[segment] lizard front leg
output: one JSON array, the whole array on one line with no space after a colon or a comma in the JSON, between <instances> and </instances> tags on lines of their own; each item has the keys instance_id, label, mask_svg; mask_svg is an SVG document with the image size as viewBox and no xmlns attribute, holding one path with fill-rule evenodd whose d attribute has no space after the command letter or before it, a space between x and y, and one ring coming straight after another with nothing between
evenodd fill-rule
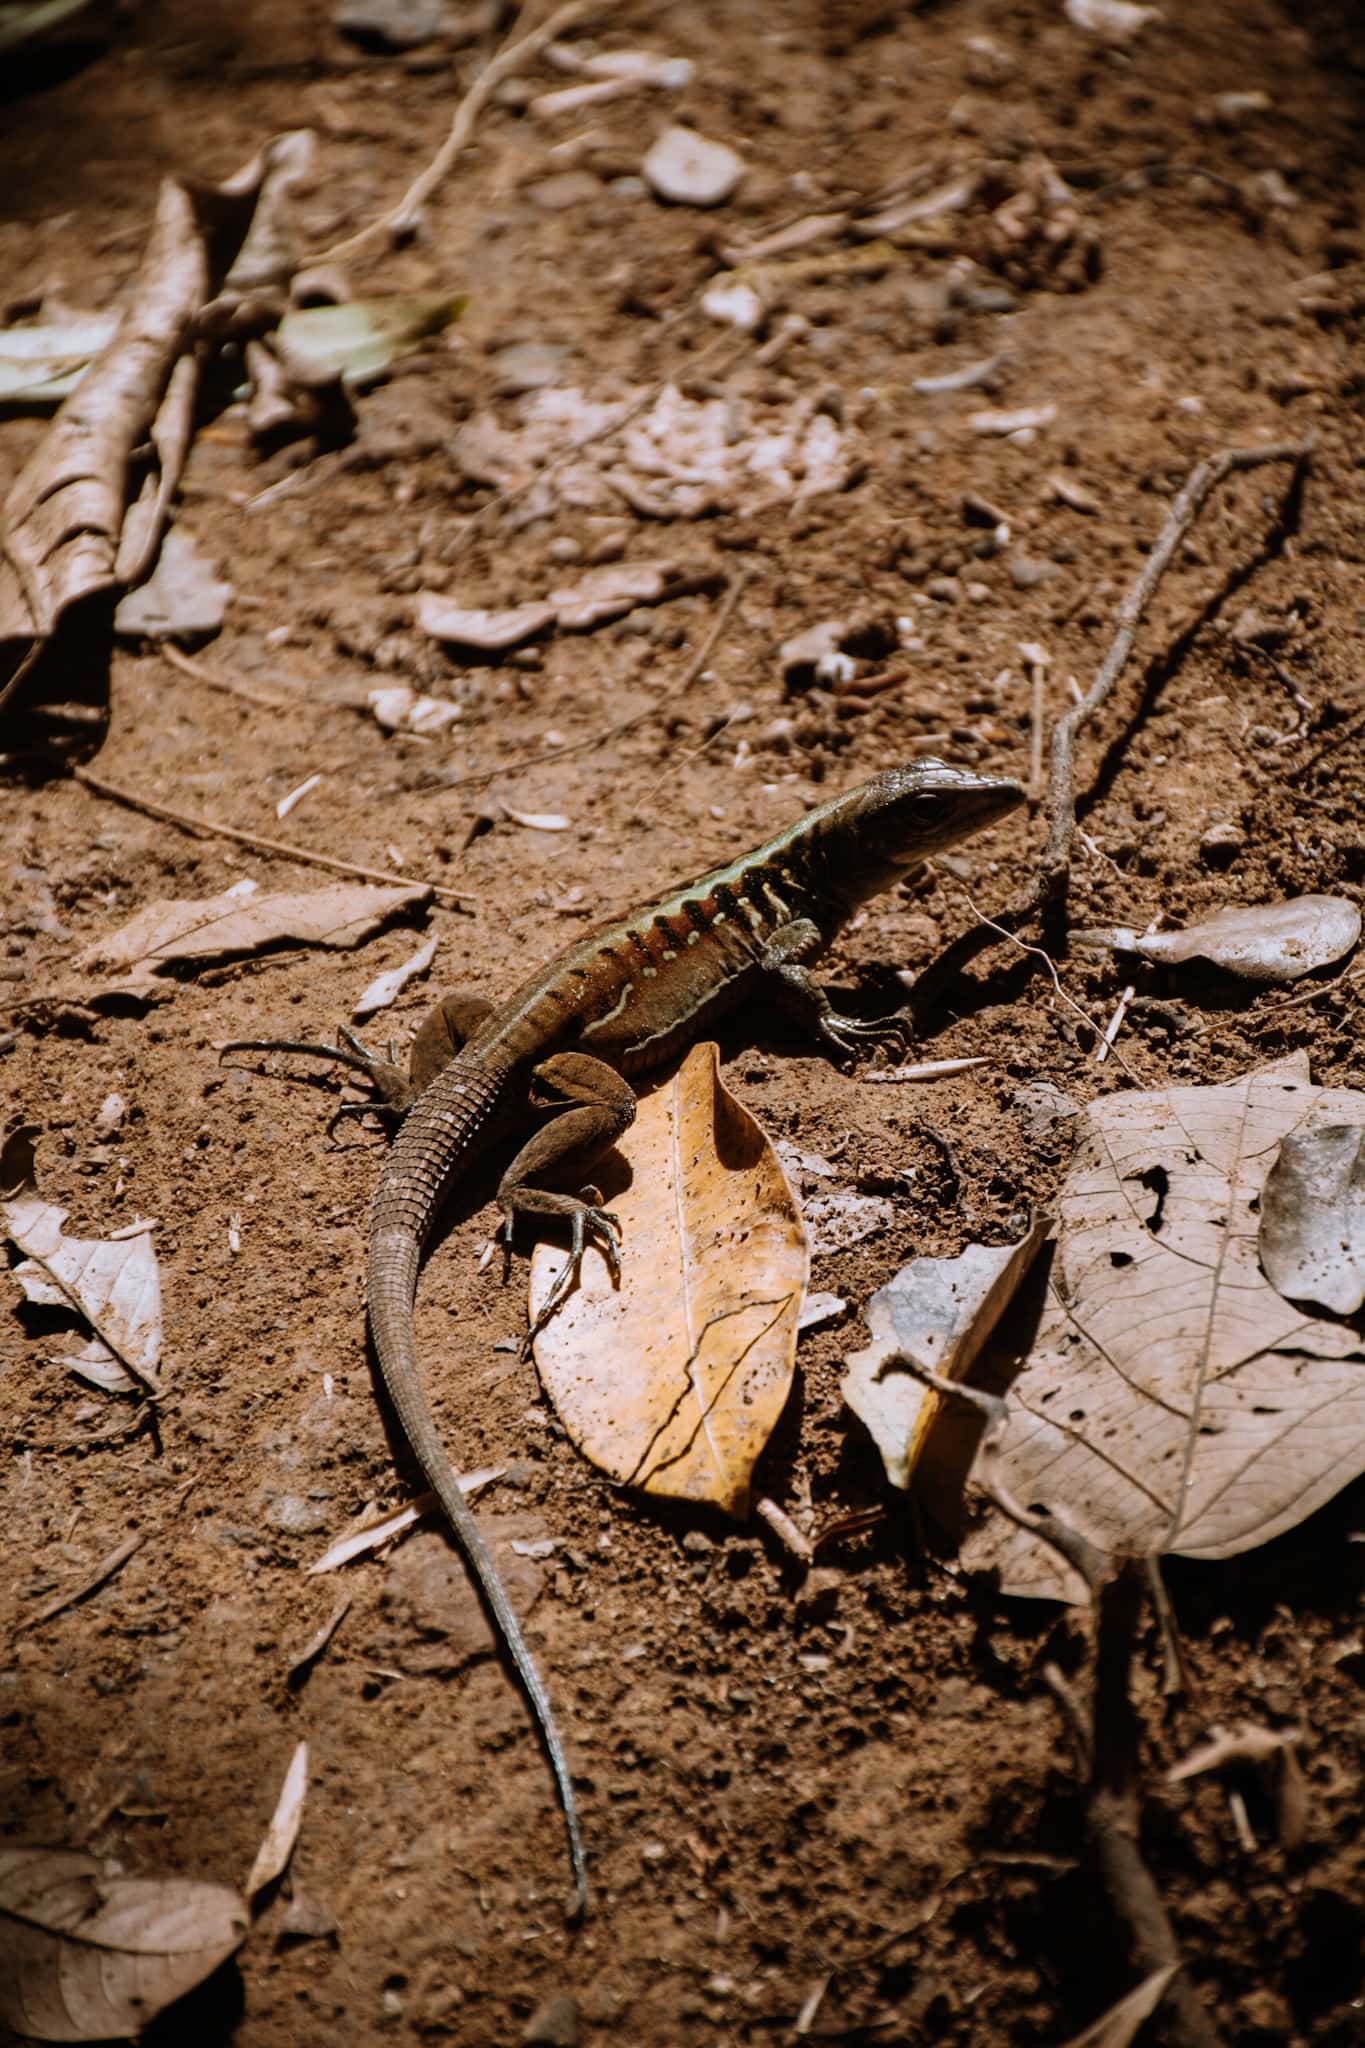
<instances>
[{"instance_id":1,"label":"lizard front leg","mask_svg":"<svg viewBox=\"0 0 1365 2048\"><path fill-rule=\"evenodd\" d=\"M842 1061L855 1056L862 1047L885 1044L902 1053L912 1033L909 1021L901 1014L866 1020L849 1017L835 1010L829 997L804 964L822 949L825 938L813 921L801 918L777 930L765 949L760 966L777 1002L808 1034Z\"/></svg>"},{"instance_id":2,"label":"lizard front leg","mask_svg":"<svg viewBox=\"0 0 1365 2048\"><path fill-rule=\"evenodd\" d=\"M619 1278L619 1225L616 1217L601 1207L595 1189L582 1188L582 1177L622 1135L634 1119L637 1103L632 1088L615 1069L589 1054L567 1052L553 1056L534 1067L528 1099L533 1110L552 1112L550 1120L524 1145L503 1174L497 1198L505 1213L504 1240L509 1246L518 1216L568 1219L571 1233L570 1256L525 1340L528 1347L576 1285L589 1233L599 1240L614 1280ZM578 1192L567 1192L564 1182L579 1182Z\"/></svg>"}]
</instances>

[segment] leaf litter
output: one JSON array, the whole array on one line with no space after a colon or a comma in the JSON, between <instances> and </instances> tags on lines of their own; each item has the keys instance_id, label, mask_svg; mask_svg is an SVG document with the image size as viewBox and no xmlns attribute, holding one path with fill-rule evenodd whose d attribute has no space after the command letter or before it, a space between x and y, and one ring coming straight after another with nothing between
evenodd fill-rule
<instances>
[{"instance_id":1,"label":"leaf litter","mask_svg":"<svg viewBox=\"0 0 1365 2048\"><path fill-rule=\"evenodd\" d=\"M1278 1147L1288 1136L1365 1115L1365 1096L1311 1084L1306 1054L1297 1053L1224 1085L1120 1094L1094 1103L1078 1120L1077 1146L1058 1200L1059 1238L1041 1321L1008 1397L1008 1418L995 1451L996 1469L1017 1500L1039 1501L1109 1556L1175 1554L1206 1559L1230 1558L1291 1528L1365 1470L1365 1341L1352 1327L1301 1311L1275 1290L1258 1264L1258 1208ZM1039 1537L993 1516L968 1531L962 1557L971 1568L998 1570L1005 1592L1032 1597L1081 1598L1077 1577Z\"/></svg>"},{"instance_id":2,"label":"leaf litter","mask_svg":"<svg viewBox=\"0 0 1365 2048\"><path fill-rule=\"evenodd\" d=\"M1349 900L1331 895L1311 895L1271 904L1231 907L1181 931L1139 932L1124 926L1077 929L1070 934L1073 943L1134 953L1152 962L1176 965L1198 960L1254 983L1279 984L1290 982L1341 959L1357 945L1361 929L1361 910Z\"/></svg>"},{"instance_id":3,"label":"leaf litter","mask_svg":"<svg viewBox=\"0 0 1365 2048\"><path fill-rule=\"evenodd\" d=\"M0 1153L0 1210L8 1239L24 1257L13 1272L30 1302L66 1308L95 1333L82 1350L56 1360L110 1392L145 1391L157 1397L163 1393L159 1370L163 1332L159 1268L148 1224L139 1224L109 1239L84 1240L70 1236L63 1230L68 1211L40 1196L36 1182L34 1142L38 1127L21 1124L9 1134Z\"/></svg>"}]
</instances>

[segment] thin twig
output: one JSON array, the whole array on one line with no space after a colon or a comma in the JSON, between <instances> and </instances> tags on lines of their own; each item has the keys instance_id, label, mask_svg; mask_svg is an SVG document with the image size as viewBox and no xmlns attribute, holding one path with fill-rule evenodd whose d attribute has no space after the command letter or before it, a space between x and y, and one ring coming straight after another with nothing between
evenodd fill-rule
<instances>
[{"instance_id":1,"label":"thin twig","mask_svg":"<svg viewBox=\"0 0 1365 2048\"><path fill-rule=\"evenodd\" d=\"M295 702L255 690L188 656L168 642L160 642L157 650L165 661L178 670L212 689L262 708L279 711L293 711L299 708Z\"/></svg>"},{"instance_id":2,"label":"thin twig","mask_svg":"<svg viewBox=\"0 0 1365 2048\"><path fill-rule=\"evenodd\" d=\"M377 883L426 888L434 895L459 906L471 906L477 899L421 877L373 869L312 850L246 832L222 822L181 813L96 776L78 765L70 770L74 779L100 796L191 833L223 838L259 853Z\"/></svg>"},{"instance_id":3,"label":"thin twig","mask_svg":"<svg viewBox=\"0 0 1365 2048\"><path fill-rule=\"evenodd\" d=\"M1002 939L1020 951L1043 961L1059 1000L1074 1012L1103 1043L1105 1035L1103 1029L1063 988L1054 962L1044 949L1024 942L1005 926L988 917L979 910L968 892L962 890L963 897L981 927L994 932ZM1113 1044L1114 1057L1130 1080L1138 1085L1138 1078L1117 1047Z\"/></svg>"},{"instance_id":4,"label":"thin twig","mask_svg":"<svg viewBox=\"0 0 1365 2048\"><path fill-rule=\"evenodd\" d=\"M584 14L602 5L602 0L569 0L537 27L519 36L514 33L493 56L456 107L447 136L434 158L414 181L397 204L352 235L311 257L312 264L332 263L349 258L375 238L411 220L443 180L472 135L477 120L499 83L513 74Z\"/></svg>"},{"instance_id":5,"label":"thin twig","mask_svg":"<svg viewBox=\"0 0 1365 2048\"><path fill-rule=\"evenodd\" d=\"M485 787L507 775L596 749L635 730L681 699L704 671L728 627L740 597L755 571L746 563L732 574L714 621L702 645L676 682L663 687L645 708L618 721L583 740L541 750L498 767L452 777L425 777L414 786L419 790Z\"/></svg>"},{"instance_id":6,"label":"thin twig","mask_svg":"<svg viewBox=\"0 0 1365 2048\"><path fill-rule=\"evenodd\" d=\"M19 1623L16 1633L42 1626L72 1606L82 1601L112 1578L146 1541L145 1532L128 1538L105 1557L86 1578L70 1589L57 1596L35 1614Z\"/></svg>"}]
</instances>

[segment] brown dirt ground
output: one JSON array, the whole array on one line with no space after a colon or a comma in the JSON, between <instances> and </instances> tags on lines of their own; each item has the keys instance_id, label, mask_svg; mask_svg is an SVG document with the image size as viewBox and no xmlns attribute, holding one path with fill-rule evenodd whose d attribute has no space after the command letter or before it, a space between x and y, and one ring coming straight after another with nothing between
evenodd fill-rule
<instances>
[{"instance_id":1,"label":"brown dirt ground","mask_svg":"<svg viewBox=\"0 0 1365 2048\"><path fill-rule=\"evenodd\" d=\"M951 758L1027 772L1029 717L1016 643L1046 642L1054 711L1093 669L1175 487L1205 452L1312 433L1317 449L1295 531L1274 533L1284 470L1259 470L1218 495L1159 593L1137 668L1081 760L1096 856L1077 867L1076 919L1185 920L1224 902L1365 883L1360 735L1302 766L1365 702L1365 474L1360 466L1361 40L1347 8L1196 0L1114 55L1041 1L646 8L626 0L595 31L696 61L677 113L744 149L751 176L719 215L664 207L624 184L664 114L646 95L601 110L603 179L558 211L532 195L568 125L495 105L411 244L357 262L354 283L378 291L467 286L474 296L458 335L363 403L362 460L326 463L258 510L242 503L287 468L258 460L231 412L196 445L183 514L238 593L211 661L290 707L268 712L121 650L97 770L166 804L468 888L474 913L433 908L439 982L500 991L583 926L729 855L938 731ZM50 1330L11 1293L2 1313L8 1618L23 1616L137 1530L148 1540L114 1582L43 1629L7 1638L0 1690L5 1835L87 1845L125 1866L242 1880L296 1738L309 1738L313 1779L291 1887L335 1919L335 1938L287 1938L288 1890L167 2041L512 2043L549 1998L572 1996L583 2041L776 2041L829 1972L811 2038L1027 2044L1063 2040L1133 1980L1123 1947L1077 1855L1074 1773L1042 1664L1078 1665L1078 1624L969 1582L896 1514L822 1553L834 1574L814 1601L766 1532L705 1525L614 1492L577 1457L512 1349L520 1299L474 1265L491 1213L486 1177L425 1270L418 1317L441 1423L460 1463L507 1465L483 1512L560 1538L529 1625L578 1771L598 1901L581 1930L564 1927L561 1823L521 1699L496 1660L468 1657L438 1535L349 1571L350 1613L301 1689L285 1673L339 1596L305 1566L364 1502L401 1503L413 1475L378 1406L363 1343L362 1230L374 1150L323 1136L336 1084L219 1069L213 1042L239 1034L325 1035L414 938L393 928L356 955L298 951L185 979L146 1013L85 1015L43 998L74 953L152 899L318 878L33 776L5 797L6 1109L39 1123L42 1185L89 1235L155 1216L172 1393L155 1437L44 1363ZM1016 168L1041 148L1074 185L1099 239L1100 276L1055 277L1035 242L995 296L946 308L941 280L984 223L982 208L872 274L810 275L790 290L808 333L770 367L741 342L724 382L765 405L821 393L864 437L865 473L837 498L661 528L629 518L626 552L754 573L710 671L668 718L558 763L516 768L550 733L583 740L680 674L715 613L708 593L545 647L540 666L461 669L409 626L409 592L425 583L498 605L543 589L552 539L593 546L591 519L489 520L454 566L443 552L486 496L450 453L458 422L495 398L492 352L515 340L557 342L590 391L680 375L711 328L663 326L714 268L717 243L982 155ZM1169 1568L1198 1699L1148 1710L1147 1848L1206 2004L1229 2042L1347 2044L1365 2036L1359 1487L1284 1540L1223 1566ZM107 50L11 101L0 151L0 270L10 314L51 293L110 304L131 275L161 174L226 175L274 131L306 122L321 142L305 232L318 247L390 203L436 148L475 53L363 54L337 37L324 4L126 9ZM1053 1193L1065 1145L1030 1138L1017 1093L1040 1080L1082 1099L1126 1083L1041 975L992 953L934 1011L925 1049L993 1063L926 1093L864 1086L779 1033L726 1039L732 1081L771 1127L894 1196L897 1226L814 1272L858 1305L912 1253L951 1253ZM1357 1078L1358 982L1275 1016L1276 997L1232 999L1202 1037L1149 1012L1120 1041L1139 1083L1221 1079L1296 1045L1328 1083ZM836 1394L853 1318L803 1339L798 1391L762 1471L775 1499L812 1500L817 1528L885 1496L874 1457ZM1254 1782L1244 1850L1219 1781L1165 1791L1160 1771L1220 1719L1298 1726L1311 1803L1305 1844L1288 1851ZM821 617L913 615L921 643L862 714L819 692L787 701L776 648ZM926 962L968 917L952 875L877 904L833 964L836 981ZM1031 446L973 435L979 392L925 398L911 381L1006 349L1006 404L1058 408ZM355 705L396 674L460 699L464 721L434 747L387 740ZM972 849L964 874L987 909L1026 886L1042 840L1036 816ZM559 836L499 824L465 846L483 790L422 783L444 763L456 773L504 768L495 795L573 821ZM1276 654L1313 708L1304 740L1282 680L1228 637L1246 605L1286 631ZM1122 976L1077 954L1062 969L1076 1002L1107 1015ZM1013 532L1003 551L962 514L968 491L1001 507ZM1213 95L1260 88L1270 110L1219 126ZM17 471L42 423L0 427L0 474ZM1199 842L1214 821L1240 828L1229 867L1207 866ZM1057 502L1046 478L1062 470L1096 498L1093 516ZM274 803L315 770L327 779L280 827ZM112 1143L94 1125L111 1089L130 1107ZM928 1122L950 1137L963 1175L955 1193ZM414 988L393 1019L406 1032L431 994ZM1176 661L1159 655L1222 593ZM698 750L738 704L753 715Z\"/></svg>"}]
</instances>

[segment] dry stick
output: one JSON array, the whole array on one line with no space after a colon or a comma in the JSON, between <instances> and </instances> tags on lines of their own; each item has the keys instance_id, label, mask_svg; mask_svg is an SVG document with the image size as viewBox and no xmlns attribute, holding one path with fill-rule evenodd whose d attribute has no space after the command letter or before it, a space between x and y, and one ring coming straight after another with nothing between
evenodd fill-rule
<instances>
[{"instance_id":1,"label":"dry stick","mask_svg":"<svg viewBox=\"0 0 1365 2048\"><path fill-rule=\"evenodd\" d=\"M1227 450L1195 467L1170 508L1164 527L1120 606L1116 631L1090 688L1054 728L1047 803L1049 829L1042 870L1035 885L1024 897L1001 913L1000 922L987 921L957 939L920 982L960 969L999 937L1043 910L1059 911L1065 902L1072 844L1077 829L1073 755L1077 736L1111 696L1132 651L1138 628L1166 569L1212 492L1233 474L1270 463L1288 462L1294 465L1293 491L1308 461L1312 443L1283 443L1256 449Z\"/></svg>"},{"instance_id":2,"label":"dry stick","mask_svg":"<svg viewBox=\"0 0 1365 2048\"><path fill-rule=\"evenodd\" d=\"M443 180L472 135L475 124L496 87L583 15L600 7L601 0L567 0L538 27L503 43L457 105L446 139L436 155L396 205L351 236L314 255L313 264L331 263L351 256L377 236L411 219Z\"/></svg>"},{"instance_id":3,"label":"dry stick","mask_svg":"<svg viewBox=\"0 0 1365 2048\"><path fill-rule=\"evenodd\" d=\"M42 1626L70 1607L82 1601L113 1577L147 1540L143 1532L129 1537L105 1557L86 1578L67 1591L58 1595L35 1614L19 1623L15 1633Z\"/></svg>"},{"instance_id":4,"label":"dry stick","mask_svg":"<svg viewBox=\"0 0 1365 2048\"><path fill-rule=\"evenodd\" d=\"M309 849L246 832L217 820L186 815L93 775L79 765L71 770L73 778L96 794L188 832L223 838L259 853L369 881L426 888L435 896L462 906L472 905L477 899L420 877L373 869Z\"/></svg>"},{"instance_id":5,"label":"dry stick","mask_svg":"<svg viewBox=\"0 0 1365 2048\"><path fill-rule=\"evenodd\" d=\"M745 563L731 577L710 632L676 684L659 692L649 705L585 739L554 748L545 749L496 768L439 780L434 778L420 782L417 788L485 787L505 775L513 775L531 767L596 749L638 728L686 694L708 664L731 619L743 590L756 572Z\"/></svg>"},{"instance_id":6,"label":"dry stick","mask_svg":"<svg viewBox=\"0 0 1365 2048\"><path fill-rule=\"evenodd\" d=\"M1043 948L1027 944L1005 926L986 916L978 908L969 894L964 890L963 897L979 925L1023 952L1041 960L1048 972L1059 1000L1073 1011L1095 1034L1101 1045L1106 1041L1105 1031L1063 988L1054 962ZM1130 1079L1138 1086L1137 1078L1116 1045L1111 1042L1110 1047L1116 1060Z\"/></svg>"},{"instance_id":7,"label":"dry stick","mask_svg":"<svg viewBox=\"0 0 1365 2048\"><path fill-rule=\"evenodd\" d=\"M1178 1967L1163 2000L1172 2048L1220 2048L1220 2039L1190 1982L1165 1904L1140 1851L1139 1721L1131 1697L1131 1671L1142 1599L1145 1559L1129 1558L1117 1562L1061 1517L1018 1501L1000 1476L1000 1447L1009 1412L1005 1399L934 1373L903 1353L896 1363L940 1395L964 1401L986 1419L975 1470L983 1493L1009 1520L1056 1551L1087 1585L1095 1617L1089 1769L1083 1805L1086 1831L1109 1901L1129 1934L1133 1961L1144 1977L1173 1964Z\"/></svg>"},{"instance_id":8,"label":"dry stick","mask_svg":"<svg viewBox=\"0 0 1365 2048\"><path fill-rule=\"evenodd\" d=\"M260 707L280 711L296 710L300 707L296 702L257 691L188 656L168 642L161 642L157 649L164 660L178 670L212 689Z\"/></svg>"}]
</instances>

